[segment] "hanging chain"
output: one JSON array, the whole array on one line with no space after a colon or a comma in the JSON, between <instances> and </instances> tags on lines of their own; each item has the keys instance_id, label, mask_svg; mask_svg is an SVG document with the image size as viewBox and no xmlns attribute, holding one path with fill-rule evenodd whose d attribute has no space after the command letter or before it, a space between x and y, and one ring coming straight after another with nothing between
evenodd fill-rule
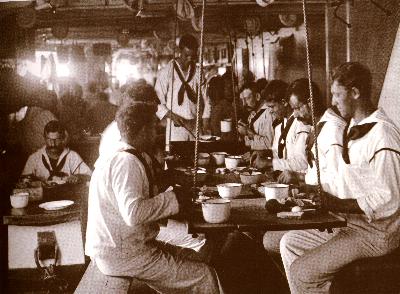
<instances>
[{"instance_id":1,"label":"hanging chain","mask_svg":"<svg viewBox=\"0 0 400 294\"><path fill-rule=\"evenodd\" d=\"M199 60L200 64L198 82L197 81L198 88L197 95L196 116L195 149L194 168L193 187L196 188L197 182L198 155L199 134L200 130L199 126L200 122L200 102L202 98L202 92L203 70L203 61L204 39L204 19L206 0L202 0L202 7L201 22L200 45ZM195 197L195 194L192 195Z\"/></svg>"},{"instance_id":2,"label":"hanging chain","mask_svg":"<svg viewBox=\"0 0 400 294\"><path fill-rule=\"evenodd\" d=\"M302 0L303 6L303 12L305 29L306 43L306 51L307 69L309 85L310 97L311 106L312 114L312 122L314 130L313 134L314 138L315 150L315 155L317 174L318 189L318 193L321 197L322 195L321 181L320 174L319 157L318 152L317 131L316 125L315 108L312 87L312 74L310 57L309 46L309 41L308 28L307 19L306 0Z\"/></svg>"}]
</instances>

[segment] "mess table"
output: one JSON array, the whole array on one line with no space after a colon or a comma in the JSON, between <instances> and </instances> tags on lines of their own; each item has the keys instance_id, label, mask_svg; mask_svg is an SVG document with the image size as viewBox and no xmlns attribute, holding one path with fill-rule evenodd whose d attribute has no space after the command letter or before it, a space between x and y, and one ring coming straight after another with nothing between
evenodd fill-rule
<instances>
[{"instance_id":1,"label":"mess table","mask_svg":"<svg viewBox=\"0 0 400 294\"><path fill-rule=\"evenodd\" d=\"M202 215L201 204L196 204L193 212L189 220L189 233L194 234L198 233L215 234L236 231L249 232L298 230L309 229L332 230L333 228L344 227L347 225L346 220L340 216L327 211L317 210L305 214L300 218L280 218L274 213L269 213L265 208L266 198L259 194L254 192L248 185L244 185L241 194L238 198L231 199L231 215L227 222L215 224L206 222ZM204 182L199 185L210 186L214 186L221 183L235 182L240 183L239 173L231 172L224 174L218 174L213 171L215 167L207 167L208 174ZM271 181L271 175L264 175L264 181ZM186 175L186 184L191 182L190 176ZM183 177L177 177L183 182Z\"/></svg>"},{"instance_id":2,"label":"mess table","mask_svg":"<svg viewBox=\"0 0 400 294\"><path fill-rule=\"evenodd\" d=\"M238 231L244 232L265 231L280 231L293 230L314 229L329 230L334 228L346 226L346 219L328 212L317 211L300 219L290 218L278 218L276 214L269 213L264 207L266 202L265 198L247 198L245 199L231 199L231 216L227 222L217 224L207 223L202 217L201 207L196 208L192 217L189 221L189 234L199 233L214 234L216 233Z\"/></svg>"},{"instance_id":3,"label":"mess table","mask_svg":"<svg viewBox=\"0 0 400 294\"><path fill-rule=\"evenodd\" d=\"M30 201L27 207L18 209L14 208L10 208L3 217L3 224L7 226L8 234L8 279L15 282L9 284L18 287L26 287L28 284L33 290L35 287L43 288L44 283L39 269L37 265L37 254L43 254L42 258L46 256L46 246L40 247L40 234L48 233L54 236L58 252L56 258L51 257L47 260L40 261L41 266L47 266L53 262L53 258L57 266L57 272L68 280L79 276L85 263L85 259L83 247L84 242L83 238L85 223L82 222L84 211L83 207L86 207L86 201L88 190L85 184L77 185L71 185L67 184L59 187L43 188L43 199L38 201ZM75 202L72 205L59 210L46 210L40 207L40 204L52 200L71 200ZM25 288L15 289L15 291L26 290ZM44 249L42 253L40 253L40 249ZM25 281L20 283L17 281Z\"/></svg>"}]
</instances>

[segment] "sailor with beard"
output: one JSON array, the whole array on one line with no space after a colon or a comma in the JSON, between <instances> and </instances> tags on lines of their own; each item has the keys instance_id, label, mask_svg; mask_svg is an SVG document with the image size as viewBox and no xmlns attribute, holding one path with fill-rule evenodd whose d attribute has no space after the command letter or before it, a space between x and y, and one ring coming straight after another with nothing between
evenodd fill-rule
<instances>
[{"instance_id":1,"label":"sailor with beard","mask_svg":"<svg viewBox=\"0 0 400 294\"><path fill-rule=\"evenodd\" d=\"M44 129L44 137L46 145L41 148L31 155L30 155L22 172L22 176L32 175L42 181L54 180L56 178L62 178L70 183L76 183L91 176L91 169L85 164L80 156L75 152L66 147L68 139L68 136L66 131L59 121L53 120L46 125Z\"/></svg>"}]
</instances>

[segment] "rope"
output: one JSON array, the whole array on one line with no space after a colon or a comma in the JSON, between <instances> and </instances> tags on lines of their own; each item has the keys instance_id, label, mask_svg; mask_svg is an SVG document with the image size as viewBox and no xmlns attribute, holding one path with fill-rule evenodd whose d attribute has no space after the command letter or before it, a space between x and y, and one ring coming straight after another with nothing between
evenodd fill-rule
<instances>
[{"instance_id":1,"label":"rope","mask_svg":"<svg viewBox=\"0 0 400 294\"><path fill-rule=\"evenodd\" d=\"M312 116L312 122L314 130L313 135L314 135L315 153L316 167L317 171L318 193L321 197L322 195L321 181L320 174L319 158L318 151L318 145L317 138L316 125L315 108L313 95L312 88L312 78L311 65L309 47L309 41L308 28L307 19L306 0L302 0L303 8L303 12L306 37L306 49L307 69L309 85L310 97Z\"/></svg>"},{"instance_id":2,"label":"rope","mask_svg":"<svg viewBox=\"0 0 400 294\"><path fill-rule=\"evenodd\" d=\"M172 62L175 63L176 46L177 30L178 16L177 18L178 4L178 0L176 0L175 20L174 25L174 36L173 57ZM174 63L172 67L171 88L171 92L170 109L171 113L173 112L173 108L174 90L174 82L175 70ZM166 151L170 153L170 145L172 133L172 119L168 119L167 122L169 125L168 140L166 146ZM167 91L168 93L168 88Z\"/></svg>"},{"instance_id":3,"label":"rope","mask_svg":"<svg viewBox=\"0 0 400 294\"><path fill-rule=\"evenodd\" d=\"M194 169L193 186L195 188L197 184L197 178L198 156L199 133L200 129L199 127L200 117L200 100L202 97L202 93L201 89L203 77L203 61L204 39L204 19L206 0L202 0L202 7L201 22L200 45L200 50L199 54L200 60L199 59L200 65L200 73L198 79L197 103L196 108L196 114L195 147ZM192 197L195 197L194 193ZM193 201L196 199L192 199Z\"/></svg>"}]
</instances>

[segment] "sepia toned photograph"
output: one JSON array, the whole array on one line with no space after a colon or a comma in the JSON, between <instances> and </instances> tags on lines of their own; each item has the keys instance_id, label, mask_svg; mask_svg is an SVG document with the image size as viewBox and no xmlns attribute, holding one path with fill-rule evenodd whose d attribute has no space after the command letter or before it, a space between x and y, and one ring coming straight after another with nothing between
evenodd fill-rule
<instances>
[{"instance_id":1,"label":"sepia toned photograph","mask_svg":"<svg viewBox=\"0 0 400 294\"><path fill-rule=\"evenodd\" d=\"M20 294L123 294L400 294L400 0L0 0L0 191L2 195L0 249L0 293Z\"/></svg>"}]
</instances>

